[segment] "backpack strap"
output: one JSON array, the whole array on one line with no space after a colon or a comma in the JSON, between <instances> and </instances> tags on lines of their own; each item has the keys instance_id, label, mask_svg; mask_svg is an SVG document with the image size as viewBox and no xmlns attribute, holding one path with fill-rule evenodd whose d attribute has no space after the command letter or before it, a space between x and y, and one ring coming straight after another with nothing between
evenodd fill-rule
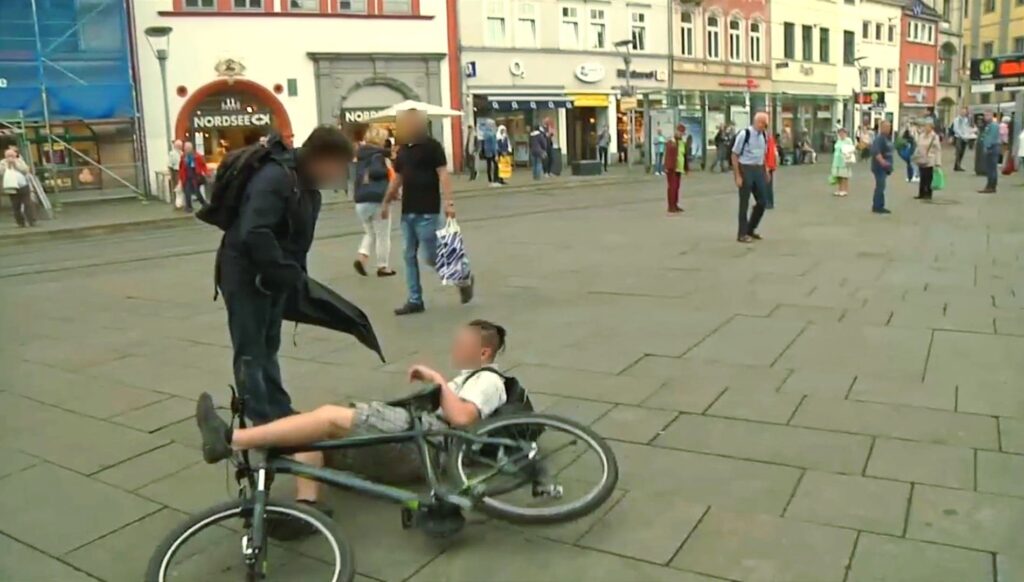
<instances>
[{"instance_id":1,"label":"backpack strap","mask_svg":"<svg viewBox=\"0 0 1024 582\"><path fill-rule=\"evenodd\" d=\"M745 128L742 133L743 133L741 145L739 155L738 153L737 158L742 157L746 149L749 136L749 128Z\"/></svg>"},{"instance_id":2,"label":"backpack strap","mask_svg":"<svg viewBox=\"0 0 1024 582\"><path fill-rule=\"evenodd\" d=\"M491 372L497 375L504 380L508 380L508 376L507 376L495 368L491 366L486 366L477 369L473 371L467 376L463 382L464 385L467 382L472 378L478 374L482 372Z\"/></svg>"}]
</instances>

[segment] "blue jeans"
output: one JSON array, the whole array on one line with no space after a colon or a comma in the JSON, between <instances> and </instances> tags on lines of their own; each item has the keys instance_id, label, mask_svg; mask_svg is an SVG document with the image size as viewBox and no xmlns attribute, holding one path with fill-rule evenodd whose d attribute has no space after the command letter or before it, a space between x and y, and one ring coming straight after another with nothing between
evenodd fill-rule
<instances>
[{"instance_id":1,"label":"blue jeans","mask_svg":"<svg viewBox=\"0 0 1024 582\"><path fill-rule=\"evenodd\" d=\"M531 162L533 178L535 180L540 180L544 172L543 160L543 156L531 154Z\"/></svg>"},{"instance_id":2,"label":"blue jeans","mask_svg":"<svg viewBox=\"0 0 1024 582\"><path fill-rule=\"evenodd\" d=\"M906 163L906 168L907 182L911 181L914 177L919 175L918 171L915 165L912 162L908 161Z\"/></svg>"},{"instance_id":3,"label":"blue jeans","mask_svg":"<svg viewBox=\"0 0 1024 582\"><path fill-rule=\"evenodd\" d=\"M986 159L986 174L987 178L986 189L996 189L998 180L1000 149L998 145L997 146L989 148L984 152Z\"/></svg>"},{"instance_id":4,"label":"blue jeans","mask_svg":"<svg viewBox=\"0 0 1024 582\"><path fill-rule=\"evenodd\" d=\"M665 155L663 151L660 151L655 153L655 166L654 171L659 174L664 173L664 157Z\"/></svg>"},{"instance_id":5,"label":"blue jeans","mask_svg":"<svg viewBox=\"0 0 1024 582\"><path fill-rule=\"evenodd\" d=\"M412 304L423 305L423 299L419 265L417 258L418 253L421 249L424 260L431 268L436 264L437 246L436 230L440 227L440 214L403 214L401 218L401 229L405 245L404 256L406 279L408 291L408 302Z\"/></svg>"},{"instance_id":6,"label":"blue jeans","mask_svg":"<svg viewBox=\"0 0 1024 582\"><path fill-rule=\"evenodd\" d=\"M885 170L872 168L872 172L875 180L875 185L872 206L872 211L879 211L885 209L885 196L886 182L888 174Z\"/></svg>"}]
</instances>

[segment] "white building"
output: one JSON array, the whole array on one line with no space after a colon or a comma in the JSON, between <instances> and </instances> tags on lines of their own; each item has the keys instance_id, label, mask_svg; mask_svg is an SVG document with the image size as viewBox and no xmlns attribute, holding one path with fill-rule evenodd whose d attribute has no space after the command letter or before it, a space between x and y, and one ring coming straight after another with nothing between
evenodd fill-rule
<instances>
[{"instance_id":1,"label":"white building","mask_svg":"<svg viewBox=\"0 0 1024 582\"><path fill-rule=\"evenodd\" d=\"M862 104L855 107L855 125L868 124L873 128L878 120L886 119L892 122L894 128L899 128L900 90L900 71L901 23L902 9L905 3L898 0L862 0L853 5L843 4L841 14L843 21L856 24L856 69L844 71L839 80L839 93L848 95L855 91L871 94L883 93L885 97L885 107Z\"/></svg>"},{"instance_id":2,"label":"white building","mask_svg":"<svg viewBox=\"0 0 1024 582\"><path fill-rule=\"evenodd\" d=\"M363 120L373 112L409 98L451 107L452 86L458 91L458 77L450 74L447 0L136 0L132 9L149 174L166 169L170 138L165 129L164 106L158 62L147 46L146 28L170 27L167 73L170 127L174 137L192 141L215 164L226 151L253 142L273 129L299 144L318 125ZM451 155L453 138L449 121L434 124L433 130ZM151 39L154 46L161 47L167 40Z\"/></svg>"},{"instance_id":3,"label":"white building","mask_svg":"<svg viewBox=\"0 0 1024 582\"><path fill-rule=\"evenodd\" d=\"M647 93L667 90L669 63L666 0L638 2L529 0L460 0L458 19L465 79L466 111L473 111L475 120L490 119L507 127L516 143L516 161L525 161L527 128L550 122L557 126L557 140L567 161L596 159L596 135L606 125L613 138L609 148L613 156L628 139L626 115L619 99L627 82L623 56L626 48L614 46L621 41L631 41L630 84L639 97L635 120L637 136L643 136L644 119L641 113Z\"/></svg>"}]
</instances>

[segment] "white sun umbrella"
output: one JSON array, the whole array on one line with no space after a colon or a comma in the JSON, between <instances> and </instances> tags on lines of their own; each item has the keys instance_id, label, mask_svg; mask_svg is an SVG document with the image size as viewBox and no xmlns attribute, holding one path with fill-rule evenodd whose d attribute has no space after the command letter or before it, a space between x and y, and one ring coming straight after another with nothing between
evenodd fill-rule
<instances>
[{"instance_id":1,"label":"white sun umbrella","mask_svg":"<svg viewBox=\"0 0 1024 582\"><path fill-rule=\"evenodd\" d=\"M424 112L428 117L439 118L461 117L463 112L439 106L413 100L406 100L385 109L370 117L368 121L394 121L400 112L414 110Z\"/></svg>"}]
</instances>

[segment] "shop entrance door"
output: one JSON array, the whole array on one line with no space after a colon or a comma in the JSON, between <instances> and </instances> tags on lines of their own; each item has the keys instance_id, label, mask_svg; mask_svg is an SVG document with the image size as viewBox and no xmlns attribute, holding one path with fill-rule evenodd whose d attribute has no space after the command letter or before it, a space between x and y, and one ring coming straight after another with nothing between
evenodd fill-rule
<instances>
[{"instance_id":1,"label":"shop entrance door","mask_svg":"<svg viewBox=\"0 0 1024 582\"><path fill-rule=\"evenodd\" d=\"M567 110L567 123L568 127L567 136L567 153L569 161L592 160L597 160L597 113L595 107L581 107Z\"/></svg>"}]
</instances>

